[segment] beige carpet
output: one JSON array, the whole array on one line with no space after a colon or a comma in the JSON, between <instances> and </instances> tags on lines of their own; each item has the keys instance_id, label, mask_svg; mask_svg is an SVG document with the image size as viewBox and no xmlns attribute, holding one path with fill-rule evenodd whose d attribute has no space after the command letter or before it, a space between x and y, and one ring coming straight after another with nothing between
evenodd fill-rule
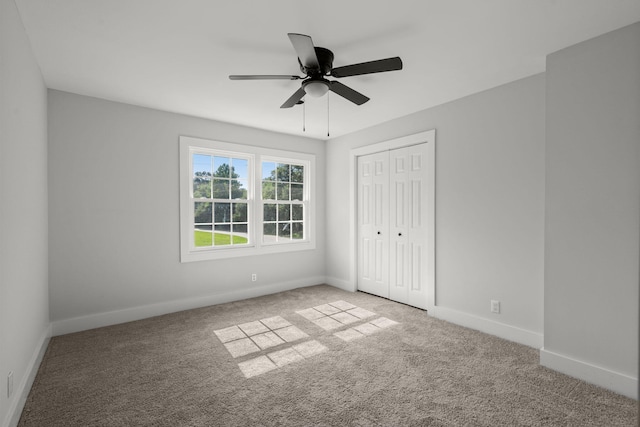
<instances>
[{"instance_id":1,"label":"beige carpet","mask_svg":"<svg viewBox=\"0 0 640 427\"><path fill-rule=\"evenodd\" d=\"M429 317L426 312L366 294L344 292L328 286L316 286L258 298L167 315L53 338L48 348L20 420L20 426L519 426L636 426L638 402L538 366L539 351Z\"/></svg>"}]
</instances>

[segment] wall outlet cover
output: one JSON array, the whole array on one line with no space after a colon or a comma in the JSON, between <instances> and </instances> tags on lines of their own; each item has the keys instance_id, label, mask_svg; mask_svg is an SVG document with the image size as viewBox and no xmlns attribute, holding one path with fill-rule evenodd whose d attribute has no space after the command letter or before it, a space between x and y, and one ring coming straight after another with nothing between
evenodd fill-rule
<instances>
[{"instance_id":1,"label":"wall outlet cover","mask_svg":"<svg viewBox=\"0 0 640 427\"><path fill-rule=\"evenodd\" d=\"M13 393L13 373L14 372L10 371L7 376L7 398L10 398Z\"/></svg>"},{"instance_id":2,"label":"wall outlet cover","mask_svg":"<svg viewBox=\"0 0 640 427\"><path fill-rule=\"evenodd\" d=\"M494 313L499 314L500 312L500 302L496 300L491 300L491 312Z\"/></svg>"}]
</instances>

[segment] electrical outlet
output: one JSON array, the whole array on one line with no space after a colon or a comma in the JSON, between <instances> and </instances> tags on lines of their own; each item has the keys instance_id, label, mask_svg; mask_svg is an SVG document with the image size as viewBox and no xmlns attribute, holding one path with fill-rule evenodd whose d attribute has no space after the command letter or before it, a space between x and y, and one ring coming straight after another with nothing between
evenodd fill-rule
<instances>
[{"instance_id":1,"label":"electrical outlet","mask_svg":"<svg viewBox=\"0 0 640 427\"><path fill-rule=\"evenodd\" d=\"M497 314L501 313L500 312L500 301L496 300L491 300L491 312Z\"/></svg>"},{"instance_id":2,"label":"electrical outlet","mask_svg":"<svg viewBox=\"0 0 640 427\"><path fill-rule=\"evenodd\" d=\"M7 398L9 398L12 396L13 392L13 373L14 372L10 371L7 376Z\"/></svg>"},{"instance_id":3,"label":"electrical outlet","mask_svg":"<svg viewBox=\"0 0 640 427\"><path fill-rule=\"evenodd\" d=\"M256 280L257 282L257 274L255 273L254 272L251 276L251 280L255 282Z\"/></svg>"}]
</instances>

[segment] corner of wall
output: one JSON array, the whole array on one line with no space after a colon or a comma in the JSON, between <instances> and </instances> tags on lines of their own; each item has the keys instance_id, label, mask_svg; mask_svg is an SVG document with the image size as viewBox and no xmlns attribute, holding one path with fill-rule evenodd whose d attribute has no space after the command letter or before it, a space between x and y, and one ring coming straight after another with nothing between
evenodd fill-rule
<instances>
[{"instance_id":1,"label":"corner of wall","mask_svg":"<svg viewBox=\"0 0 640 427\"><path fill-rule=\"evenodd\" d=\"M546 367L570 376L587 382L613 391L628 397L638 400L638 378L631 377L602 367L579 360L541 348L540 351L540 364Z\"/></svg>"},{"instance_id":2,"label":"corner of wall","mask_svg":"<svg viewBox=\"0 0 640 427\"><path fill-rule=\"evenodd\" d=\"M543 334L502 323L445 307L438 306L434 306L428 311L432 316L452 323L492 335L537 349L540 349L543 345Z\"/></svg>"},{"instance_id":3,"label":"corner of wall","mask_svg":"<svg viewBox=\"0 0 640 427\"><path fill-rule=\"evenodd\" d=\"M49 344L52 334L52 325L48 324L38 341L38 343L32 356L29 361L26 373L14 392L14 397L10 404L6 418L2 425L4 427L14 427L18 425L22 412L27 400L30 391Z\"/></svg>"}]
</instances>

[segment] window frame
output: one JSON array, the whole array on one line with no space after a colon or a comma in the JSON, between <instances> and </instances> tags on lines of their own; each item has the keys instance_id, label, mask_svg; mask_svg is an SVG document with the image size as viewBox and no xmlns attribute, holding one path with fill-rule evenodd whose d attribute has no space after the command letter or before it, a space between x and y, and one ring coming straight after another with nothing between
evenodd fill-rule
<instances>
[{"instance_id":1,"label":"window frame","mask_svg":"<svg viewBox=\"0 0 640 427\"><path fill-rule=\"evenodd\" d=\"M213 247L201 246L195 246L195 238L193 232L189 237L189 250L198 252L209 250L215 247L215 250L245 247L251 246L251 212L252 206L250 202L253 198L253 170L252 166L255 160L255 156L251 154L240 153L226 150L221 150L201 147L195 148L190 147L189 152L189 176L193 177L193 160L194 154L201 154L213 157L227 157L233 159L238 159L247 160L248 164L247 169L247 184L248 186L246 199L221 199L214 197L213 190L213 184L215 179L219 179L214 176L215 172L212 166L212 192L210 198L200 199L193 198L193 182L191 180L189 198L190 198L189 209L189 216L192 220L193 230L195 227L195 203L200 202L212 202L212 233L215 233L216 227L215 210L215 203L229 203L231 210L234 203L242 203L246 201L247 206L248 244L235 244ZM233 222L228 223L231 229L230 235L233 236Z\"/></svg>"},{"instance_id":2,"label":"window frame","mask_svg":"<svg viewBox=\"0 0 640 427\"><path fill-rule=\"evenodd\" d=\"M298 159L271 156L266 155L261 157L260 164L256 169L261 171L260 177L255 181L260 183L260 195L258 205L261 217L260 222L263 227L265 222L263 217L264 207L265 204L275 204L277 207L283 204L294 205L294 201L290 198L286 201L275 199L263 199L262 194L262 163L265 162L280 164L299 165L304 167L303 178L303 200L295 203L303 205L303 233L307 233L306 227L308 226L307 216L309 210L309 203L311 199L308 185L307 185L309 165L305 162ZM308 240L304 238L300 240L288 239L291 241L279 241L280 237L277 234L277 225L276 226L276 241L269 242L265 242L263 230L259 231L261 244L265 246L278 245L285 245L293 243L298 243ZM276 225L280 221L268 221L269 223L274 222ZM287 222L293 222L293 219ZM278 182L277 178L274 183Z\"/></svg>"},{"instance_id":3,"label":"window frame","mask_svg":"<svg viewBox=\"0 0 640 427\"><path fill-rule=\"evenodd\" d=\"M316 182L315 155L312 154L241 144L183 136L179 136L179 154L180 248L180 262L200 261L257 255L271 253L283 253L295 251L315 249L315 208ZM194 202L198 200L193 198L193 157L194 153L248 159L248 189L247 194L248 244L196 247L194 241ZM304 238L275 242L263 242L263 210L264 202L262 198L262 161L302 165L304 169L303 182L303 226ZM228 201L233 204L233 198Z\"/></svg>"}]
</instances>

